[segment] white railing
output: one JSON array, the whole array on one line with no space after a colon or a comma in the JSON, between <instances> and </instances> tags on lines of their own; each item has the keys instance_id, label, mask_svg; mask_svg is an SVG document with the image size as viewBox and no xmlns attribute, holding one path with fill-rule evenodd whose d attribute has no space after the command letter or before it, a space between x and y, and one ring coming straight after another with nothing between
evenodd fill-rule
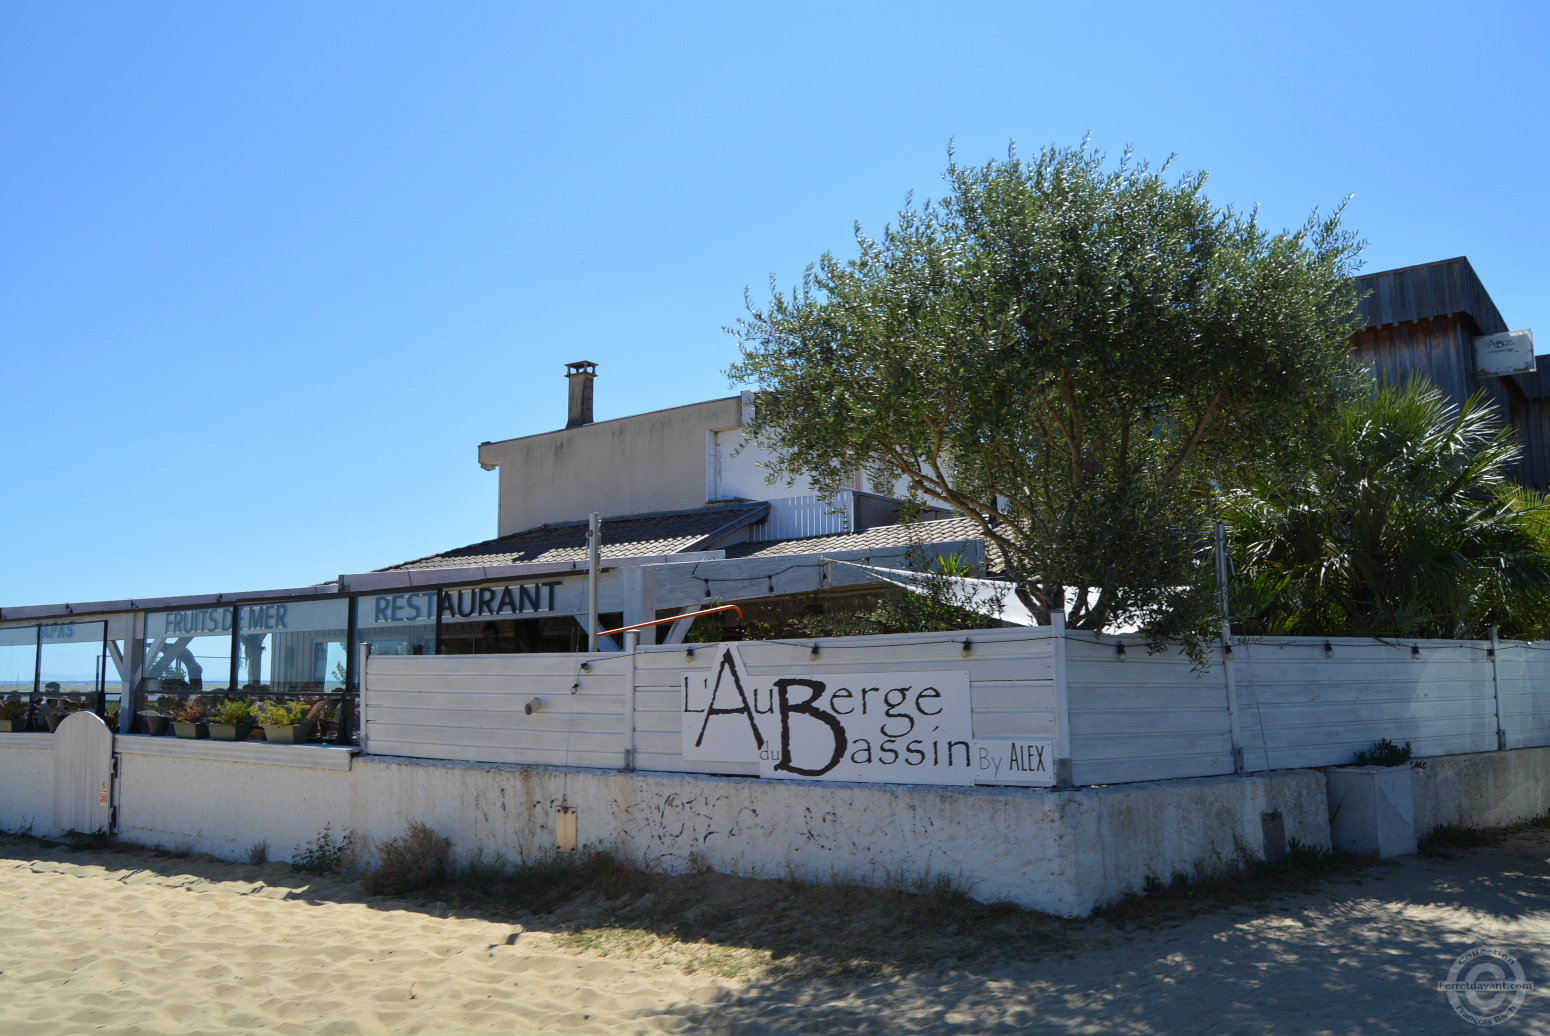
<instances>
[{"instance_id":1,"label":"white railing","mask_svg":"<svg viewBox=\"0 0 1550 1036\"><path fill-rule=\"evenodd\" d=\"M1357 751L1383 738L1410 744L1417 757L1550 745L1550 645L1461 641L1409 641L1391 644L1356 638L1276 638L1235 642L1230 659L1219 650L1203 672L1176 651L1151 655L1141 640L1041 628L823 639L814 660L811 642L761 641L737 645L753 678L844 672L863 682L869 672L952 670L968 673L974 738L1048 739L1069 764L1072 782L1087 785L1349 764ZM692 644L693 662L682 645L596 655L374 656L368 661L362 706L367 752L457 760L722 773L759 773L756 763L703 763L683 757L685 678L706 675L718 646ZM541 705L530 715L521 706L536 697Z\"/></svg>"},{"instance_id":2,"label":"white railing","mask_svg":"<svg viewBox=\"0 0 1550 1036\"><path fill-rule=\"evenodd\" d=\"M852 492L843 490L833 502L813 495L771 500L768 519L750 529L750 541L761 542L839 534L852 531Z\"/></svg>"}]
</instances>

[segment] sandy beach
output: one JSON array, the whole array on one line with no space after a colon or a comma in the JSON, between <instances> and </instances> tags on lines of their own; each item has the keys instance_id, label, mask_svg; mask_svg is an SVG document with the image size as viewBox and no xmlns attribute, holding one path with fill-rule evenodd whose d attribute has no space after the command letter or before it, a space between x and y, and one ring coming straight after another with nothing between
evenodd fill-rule
<instances>
[{"instance_id":1,"label":"sandy beach","mask_svg":"<svg viewBox=\"0 0 1550 1036\"><path fill-rule=\"evenodd\" d=\"M1032 921L1047 936L1013 945L969 934L947 945L962 957L923 967L903 963L884 941L903 938L876 909L853 918L863 940L878 932L875 960L860 966L785 971L760 945L762 929L748 921L743 939L678 942L595 923L597 912L516 920L450 914L449 905L368 898L355 880L294 874L286 864L230 864L121 848L80 852L19 838L0 837L0 1026L6 1034L117 1033L727 1033L794 1032L1440 1033L1472 1031L1434 987L1460 952L1485 942L1509 946L1538 986L1550 985L1550 831L1524 827L1476 848L1445 850L1277 890L1149 902L1083 922ZM1537 990L1499 1032L1550 1033L1544 992ZM685 921L722 907L729 892L753 903L759 883L707 883L703 904L684 911ZM913 934L925 946L935 937L928 924ZM601 936L578 938L588 923Z\"/></svg>"}]
</instances>

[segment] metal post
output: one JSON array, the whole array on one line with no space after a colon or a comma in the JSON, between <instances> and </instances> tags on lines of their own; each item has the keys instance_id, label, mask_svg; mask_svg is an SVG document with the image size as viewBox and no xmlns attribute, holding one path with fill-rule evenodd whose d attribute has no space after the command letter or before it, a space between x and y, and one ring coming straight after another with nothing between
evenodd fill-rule
<instances>
[{"instance_id":1,"label":"metal post","mask_svg":"<svg viewBox=\"0 0 1550 1036\"><path fill-rule=\"evenodd\" d=\"M1498 628L1494 624L1489 627L1489 648L1488 655L1491 665L1496 722L1497 750L1505 750L1506 741L1498 663Z\"/></svg>"},{"instance_id":2,"label":"metal post","mask_svg":"<svg viewBox=\"0 0 1550 1036\"><path fill-rule=\"evenodd\" d=\"M231 656L228 677L228 695L236 696L239 689L239 672L241 661L241 643L240 639L241 613L240 606L235 604L229 608L232 628L230 646L230 652Z\"/></svg>"},{"instance_id":3,"label":"metal post","mask_svg":"<svg viewBox=\"0 0 1550 1036\"><path fill-rule=\"evenodd\" d=\"M357 650L358 664L359 704L360 737L359 742L362 753L369 753L368 741L367 710L368 687L367 678L368 662L371 652L371 643L360 644ZM343 718L341 715L341 733L342 731Z\"/></svg>"},{"instance_id":4,"label":"metal post","mask_svg":"<svg viewBox=\"0 0 1550 1036\"><path fill-rule=\"evenodd\" d=\"M123 690L121 694L120 719L120 733L131 734L135 719L143 702L142 682L145 663L145 647L146 615L145 611L136 611L131 615L129 635L124 640L123 659L125 668Z\"/></svg>"},{"instance_id":5,"label":"metal post","mask_svg":"<svg viewBox=\"0 0 1550 1036\"><path fill-rule=\"evenodd\" d=\"M1057 788L1068 789L1073 787L1070 737L1067 674L1065 613L1063 609L1055 609L1050 612L1052 631L1052 665L1055 700L1055 779Z\"/></svg>"},{"instance_id":6,"label":"metal post","mask_svg":"<svg viewBox=\"0 0 1550 1036\"><path fill-rule=\"evenodd\" d=\"M639 647L640 631L633 630L623 633L624 649L626 656L624 695L624 737L625 741L624 756L624 770L634 770L635 736L636 662L635 655Z\"/></svg>"},{"instance_id":7,"label":"metal post","mask_svg":"<svg viewBox=\"0 0 1550 1036\"><path fill-rule=\"evenodd\" d=\"M1218 521L1214 523L1214 534L1218 600L1221 616L1221 628L1224 676L1225 682L1232 758L1234 773L1241 774L1245 771L1244 750L1242 746L1240 720L1236 692L1234 668L1234 657L1231 637L1228 587L1229 567L1225 544L1225 529L1222 522Z\"/></svg>"},{"instance_id":8,"label":"metal post","mask_svg":"<svg viewBox=\"0 0 1550 1036\"><path fill-rule=\"evenodd\" d=\"M600 550L600 527L599 514L593 511L589 516L589 523L587 535L588 565L588 653L596 653L598 649L598 633L599 629L597 581Z\"/></svg>"},{"instance_id":9,"label":"metal post","mask_svg":"<svg viewBox=\"0 0 1550 1036\"><path fill-rule=\"evenodd\" d=\"M436 612L434 646L433 653L437 655L442 654L443 644L443 626L444 602L447 596L447 591L445 587L436 587Z\"/></svg>"},{"instance_id":10,"label":"metal post","mask_svg":"<svg viewBox=\"0 0 1550 1036\"><path fill-rule=\"evenodd\" d=\"M358 638L358 622L356 598L352 596L347 599L347 617L345 647L346 661L346 673L342 695L346 696L355 688L357 680L356 668L357 660L355 649ZM343 585L342 577L339 584Z\"/></svg>"}]
</instances>

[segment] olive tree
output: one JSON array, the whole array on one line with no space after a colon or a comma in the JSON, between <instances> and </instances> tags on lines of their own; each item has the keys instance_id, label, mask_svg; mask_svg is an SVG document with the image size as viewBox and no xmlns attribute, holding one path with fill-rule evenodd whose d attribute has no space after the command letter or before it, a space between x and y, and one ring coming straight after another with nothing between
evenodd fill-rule
<instances>
[{"instance_id":1,"label":"olive tree","mask_svg":"<svg viewBox=\"0 0 1550 1036\"><path fill-rule=\"evenodd\" d=\"M1113 167L1084 145L965 167L950 157L945 198L906 206L878 239L855 230L858 255L842 260L826 252L789 293L771 283L771 299L731 327L741 352L728 377L761 389L750 432L775 455L773 478L806 474L823 493L834 494L863 469L879 489L898 485L974 519L1029 605L1041 616L1066 606L1069 626L1097 630L1135 621L1157 636L1193 637L1210 628L1211 587L1200 578L1202 534L1212 493L1253 473L1293 465L1353 383L1346 342L1356 323L1352 277L1360 245L1333 212L1289 231L1267 232L1255 216L1212 204L1203 192L1205 173L1168 176L1124 155Z\"/></svg>"}]
</instances>

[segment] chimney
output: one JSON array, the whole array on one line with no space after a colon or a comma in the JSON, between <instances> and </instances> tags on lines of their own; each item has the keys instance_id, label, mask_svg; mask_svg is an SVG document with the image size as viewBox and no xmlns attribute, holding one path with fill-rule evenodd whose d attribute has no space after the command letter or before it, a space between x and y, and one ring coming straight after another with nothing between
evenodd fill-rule
<instances>
[{"instance_id":1,"label":"chimney","mask_svg":"<svg viewBox=\"0 0 1550 1036\"><path fill-rule=\"evenodd\" d=\"M581 426L593 423L593 382L596 376L596 363L592 361L577 361L566 364L566 376L569 383L569 395L567 429Z\"/></svg>"}]
</instances>

